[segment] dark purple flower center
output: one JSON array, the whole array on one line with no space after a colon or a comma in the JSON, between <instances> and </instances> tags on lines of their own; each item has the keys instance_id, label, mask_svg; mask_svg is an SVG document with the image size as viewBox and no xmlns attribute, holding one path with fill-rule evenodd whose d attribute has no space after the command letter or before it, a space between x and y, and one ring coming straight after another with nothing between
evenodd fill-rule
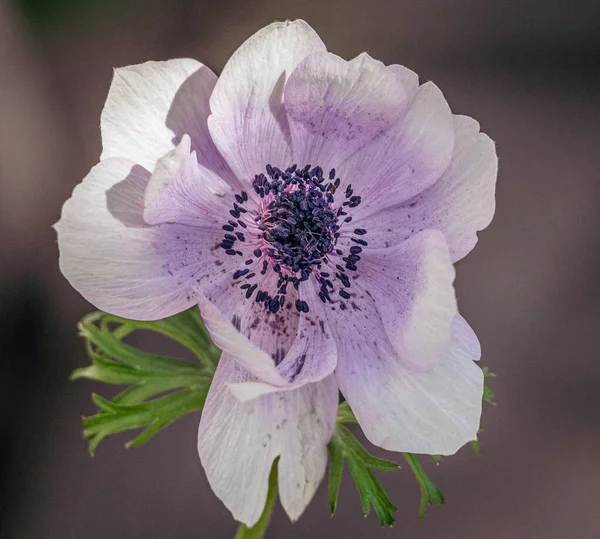
<instances>
[{"instance_id":1,"label":"dark purple flower center","mask_svg":"<svg viewBox=\"0 0 600 539\"><path fill-rule=\"evenodd\" d=\"M336 207L335 195L341 183L333 168L325 179L321 166L312 168L308 165L301 169L294 165L284 171L267 164L265 172L255 176L252 187L261 200L256 210L251 212L245 207L249 195L244 191L235 195L236 201L229 213L234 218L221 227L226 231L220 246L226 254L243 256L242 251L235 249L236 242L248 242L254 244L253 257L245 261L246 268L236 270L232 276L235 281L244 281L240 288L245 290L246 298L250 299L259 286L257 272L265 277L270 270L276 274L276 284L270 291L259 289L254 300L263 304L268 311L275 313L285 305L288 288L298 289L301 282L314 278L320 286L318 294L323 303L332 302L331 295L335 290L334 282L338 283L338 296L347 301L351 296L347 290L351 285L347 271L356 271L362 248L368 243L359 237L349 238L357 245L351 246L346 254L337 244L343 226L352 220L346 210L357 207L361 202L361 196L354 196L351 185L347 186L344 193L344 202ZM296 299L295 306L299 312L309 312L309 306L304 300ZM358 228L352 232L357 236L366 235L366 230ZM245 233L244 229L251 228L253 237L246 239Z\"/></svg>"}]
</instances>

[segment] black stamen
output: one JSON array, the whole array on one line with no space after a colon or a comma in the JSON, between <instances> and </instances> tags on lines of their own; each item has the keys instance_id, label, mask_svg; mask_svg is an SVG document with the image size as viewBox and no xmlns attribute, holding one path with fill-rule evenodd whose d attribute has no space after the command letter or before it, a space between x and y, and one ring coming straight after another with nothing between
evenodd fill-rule
<instances>
[{"instance_id":1,"label":"black stamen","mask_svg":"<svg viewBox=\"0 0 600 539\"><path fill-rule=\"evenodd\" d=\"M253 284L250 288L247 289L246 294L246 299L249 299L257 288L257 284Z\"/></svg>"},{"instance_id":2,"label":"black stamen","mask_svg":"<svg viewBox=\"0 0 600 539\"><path fill-rule=\"evenodd\" d=\"M318 297L325 303L332 302L330 294L336 291L345 300L351 296L344 290L352 285L346 271L356 271L362 249L368 242L356 237L349 238L356 244L348 249L337 245L342 233L340 229L344 224L352 222L352 216L347 213L361 203L361 197L354 194L351 183L345 186L343 206L335 205L335 194L341 183L333 167L326 175L321 167L308 164L301 168L294 164L283 170L269 164L265 166L266 173L255 174L252 184L253 190L263 199L258 212L253 208L246 191L235 194L230 215L236 220L229 220L222 228L226 232L219 245L230 255L237 254L242 256L242 252L233 248L236 241L247 242L245 233L234 231L236 227L248 228L241 215L250 212L257 229L250 228L253 234L248 241L262 240L261 247L256 247L252 252L254 257L244 261L245 266L250 266L258 259L263 258L260 274L264 277L271 267L276 276L276 293L273 298L266 290L258 290L255 301L263 304L268 311L275 313L285 305L289 282L298 291L302 282L314 279L319 284ZM233 272L234 280L244 277L248 280L257 278L250 268ZM308 302L297 299L294 306L298 312L309 312ZM248 298L252 296L258 284L242 284ZM357 228L352 231L357 237L367 234L365 229ZM334 265L338 272L333 278L327 270ZM345 265L329 263L339 256Z\"/></svg>"},{"instance_id":3,"label":"black stamen","mask_svg":"<svg viewBox=\"0 0 600 539\"><path fill-rule=\"evenodd\" d=\"M368 242L364 240L356 238L351 238L351 242L352 241L358 244L363 246L367 246L368 244Z\"/></svg>"},{"instance_id":4,"label":"black stamen","mask_svg":"<svg viewBox=\"0 0 600 539\"><path fill-rule=\"evenodd\" d=\"M242 269L244 270L239 270L235 271L233 275L233 279L237 279L242 276L246 275L250 270L248 269ZM248 278L247 276L246 278Z\"/></svg>"}]
</instances>

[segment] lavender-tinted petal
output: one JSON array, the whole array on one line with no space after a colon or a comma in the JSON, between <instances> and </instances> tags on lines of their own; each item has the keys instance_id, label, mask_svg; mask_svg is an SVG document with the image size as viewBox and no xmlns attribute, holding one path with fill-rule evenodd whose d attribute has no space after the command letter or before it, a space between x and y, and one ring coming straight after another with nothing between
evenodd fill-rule
<instances>
[{"instance_id":1,"label":"lavender-tinted petal","mask_svg":"<svg viewBox=\"0 0 600 539\"><path fill-rule=\"evenodd\" d=\"M283 105L283 91L286 79L304 57L313 52L327 50L320 38L306 22L298 20L271 24L250 37L232 56L224 68L210 100L211 114L208 124L213 140L237 176L241 181L251 181L257 173L263 172L267 163L284 168L290 165L291 157L289 131Z\"/></svg>"},{"instance_id":2,"label":"lavender-tinted petal","mask_svg":"<svg viewBox=\"0 0 600 539\"><path fill-rule=\"evenodd\" d=\"M479 132L479 124L473 119L463 116L454 116L456 141L452 158L449 166L438 181L430 188L402 204L394 206L357 220L357 224L369 230L370 238L370 245L377 247L389 246L405 240L414 234L426 229L437 229L443 232L449 247L453 262L458 261L471 251L477 242L476 232L487 227L493 217L495 206L495 188L498 166L498 161L493 141L486 135Z\"/></svg>"},{"instance_id":3,"label":"lavender-tinted petal","mask_svg":"<svg viewBox=\"0 0 600 539\"><path fill-rule=\"evenodd\" d=\"M232 187L213 172L199 164L195 152L189 152L188 137L184 138L178 147L159 160L146 190L145 198L144 219L148 224L176 223L215 229L220 231L230 208L233 195Z\"/></svg>"},{"instance_id":4,"label":"lavender-tinted petal","mask_svg":"<svg viewBox=\"0 0 600 539\"><path fill-rule=\"evenodd\" d=\"M205 404L199 428L198 448L201 461L212 489L232 513L235 519L251 527L258 520L263 510L268 490L268 478L274 459L279 456L278 469L280 500L289 517L294 521L298 519L312 498L324 475L327 462L327 446L334 428L338 401L336 384L333 376L291 391L269 394L244 403L239 402L227 388L227 384L247 382L252 379L251 374L224 353L220 361Z\"/></svg>"},{"instance_id":5,"label":"lavender-tinted petal","mask_svg":"<svg viewBox=\"0 0 600 539\"><path fill-rule=\"evenodd\" d=\"M238 400L247 401L271 393L284 390L288 391L303 385L321 380L332 373L337 364L338 356L337 348L331 328L331 324L327 319L325 310L311 283L305 282L301 287L301 293L298 297L310 304L310 311L298 316L296 309L290 309L284 316L299 317L292 339L287 339L289 344L285 344L287 332L283 335L277 332L277 325L265 320L262 327L267 330L266 337L261 340L261 346L265 346L267 350L281 349L281 361L278 365L278 370L284 379L288 381L287 388L277 387L261 381L253 381L229 385L231 390ZM256 336L250 335L251 339L255 342ZM292 306L295 301L291 299Z\"/></svg>"},{"instance_id":6,"label":"lavender-tinted petal","mask_svg":"<svg viewBox=\"0 0 600 539\"><path fill-rule=\"evenodd\" d=\"M338 165L359 149L396 123L407 105L406 91L395 74L378 61L364 53L348 62L333 54L323 52L308 55L290 76L285 88L285 104L291 132L294 162L317 164L327 170Z\"/></svg>"},{"instance_id":7,"label":"lavender-tinted petal","mask_svg":"<svg viewBox=\"0 0 600 539\"><path fill-rule=\"evenodd\" d=\"M212 302L202 295L198 293L198 304L202 317L214 343L231 359L247 370L256 378L275 386L285 387L288 383L278 372L275 362L269 354L254 344L235 327Z\"/></svg>"},{"instance_id":8,"label":"lavender-tinted petal","mask_svg":"<svg viewBox=\"0 0 600 539\"><path fill-rule=\"evenodd\" d=\"M454 320L451 343L439 364L432 371L420 373L407 369L401 361L374 341L370 347L353 338L353 343L360 353L346 354L341 358L335 375L342 392L352 408L367 438L376 445L392 451L404 451L416 453L449 455L455 453L461 446L477 437L481 412L481 397L483 389L483 375L481 369L473 362L479 359L479 348L477 337L458 314Z\"/></svg>"},{"instance_id":9,"label":"lavender-tinted petal","mask_svg":"<svg viewBox=\"0 0 600 539\"><path fill-rule=\"evenodd\" d=\"M431 370L441 358L450 340L452 319L458 313L453 283L455 273L443 235L438 231L427 231L413 237L409 240L387 249L363 249L360 270L361 285L375 301L386 331L406 367L418 371Z\"/></svg>"},{"instance_id":10,"label":"lavender-tinted petal","mask_svg":"<svg viewBox=\"0 0 600 539\"><path fill-rule=\"evenodd\" d=\"M332 373L337 363L337 349L323 310L318 304L311 284L305 283L302 298L314 305L308 313L299 314L296 310L285 305L282 314L268 313L261 304L251 300L240 302L240 290L231 286L231 282L226 279L219 286L208 292L209 297L199 296L199 307L208 330L214 342L228 353L230 357L246 368L257 378L249 388L239 388L236 394L245 400L284 388L290 389L321 380ZM256 381L265 383L268 387L259 386ZM294 300L288 298L288 303L294 304Z\"/></svg>"},{"instance_id":11,"label":"lavender-tinted petal","mask_svg":"<svg viewBox=\"0 0 600 539\"><path fill-rule=\"evenodd\" d=\"M168 152L157 161L147 186L144 198L144 218L147 223L152 224L157 224L164 221L157 220L153 214L156 210L158 200L161 194L164 190L173 180L180 171L191 153L191 138L186 134L182 138L178 145Z\"/></svg>"},{"instance_id":12,"label":"lavender-tinted petal","mask_svg":"<svg viewBox=\"0 0 600 539\"><path fill-rule=\"evenodd\" d=\"M365 215L376 214L384 208L398 204L421 192L435 183L447 168L451 158L454 145L454 127L451 111L441 91L433 83L428 82L418 88L412 99L406 112L398 122L342 164L339 168L339 176L352 185L355 193L362 197L363 202L353 215L356 220Z\"/></svg>"},{"instance_id":13,"label":"lavender-tinted petal","mask_svg":"<svg viewBox=\"0 0 600 539\"><path fill-rule=\"evenodd\" d=\"M300 316L297 335L291 347L279 366L280 371L284 377L297 385L320 380L334 371L337 361L337 350L324 306L318 297L312 282L303 282L300 288L300 299L306 301L310 306L310 311Z\"/></svg>"}]
</instances>

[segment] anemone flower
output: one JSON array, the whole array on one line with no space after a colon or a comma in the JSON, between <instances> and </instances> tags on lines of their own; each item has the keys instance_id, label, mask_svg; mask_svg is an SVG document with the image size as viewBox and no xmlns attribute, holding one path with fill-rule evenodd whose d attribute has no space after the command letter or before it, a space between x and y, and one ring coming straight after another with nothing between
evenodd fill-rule
<instances>
[{"instance_id":1,"label":"anemone flower","mask_svg":"<svg viewBox=\"0 0 600 539\"><path fill-rule=\"evenodd\" d=\"M388 450L450 455L477 435L484 375L475 363L481 353L477 337L456 309L453 263L468 254L493 216L497 159L493 143L470 117L454 116L440 90L431 81L420 85L417 75L401 65L387 66L363 53L349 62L331 53L308 23L298 21L272 24L249 38L231 57L219 78L207 67L189 58L117 68L101 118L103 155L65 204L57 227L61 272L86 299L104 311L132 319L159 320L197 304L213 340L223 351L201 418L198 441L200 458L212 488L237 519L251 526L258 520L266 501L270 468L277 457L280 499L290 518L298 519L324 476L340 391L349 403L369 441Z\"/></svg>"}]
</instances>

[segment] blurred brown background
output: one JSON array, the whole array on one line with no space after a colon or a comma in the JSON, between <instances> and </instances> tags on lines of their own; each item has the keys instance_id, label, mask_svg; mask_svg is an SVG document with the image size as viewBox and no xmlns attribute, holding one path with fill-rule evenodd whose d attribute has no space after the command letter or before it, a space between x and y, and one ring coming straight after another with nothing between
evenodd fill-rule
<instances>
[{"instance_id":1,"label":"blurred brown background","mask_svg":"<svg viewBox=\"0 0 600 539\"><path fill-rule=\"evenodd\" d=\"M364 50L386 63L404 63L442 88L454 111L474 116L497 143L500 162L496 217L473 253L460 263L457 285L462 310L481 338L485 363L500 376L492 382L500 406L484 408L480 458L467 447L437 469L428 466L448 502L429 510L424 520L417 522L418 489L408 469L381 476L399 510L396 527L382 531L374 515L365 520L349 475L345 475L338 512L331 520L323 487L301 520L292 527L278 508L268 538L304 538L308 537L498 539L597 539L600 535L597 495L600 488L600 218L600 3L596 1L369 0L291 1L263 0L130 0L0 0L0 411L0 536L4 539L232 538L236 525L208 487L195 451L198 417L186 417L139 449L123 450L124 436L103 443L92 460L81 437L80 415L94 412L88 394L107 389L88 382L68 383L69 371L86 363L82 342L76 336L75 321L92 309L59 274L53 225L63 203L100 155L99 117L111 78L111 67L187 55L201 60L218 73L234 49L255 30L276 19L303 17L318 31L332 51L349 58Z\"/></svg>"}]
</instances>

